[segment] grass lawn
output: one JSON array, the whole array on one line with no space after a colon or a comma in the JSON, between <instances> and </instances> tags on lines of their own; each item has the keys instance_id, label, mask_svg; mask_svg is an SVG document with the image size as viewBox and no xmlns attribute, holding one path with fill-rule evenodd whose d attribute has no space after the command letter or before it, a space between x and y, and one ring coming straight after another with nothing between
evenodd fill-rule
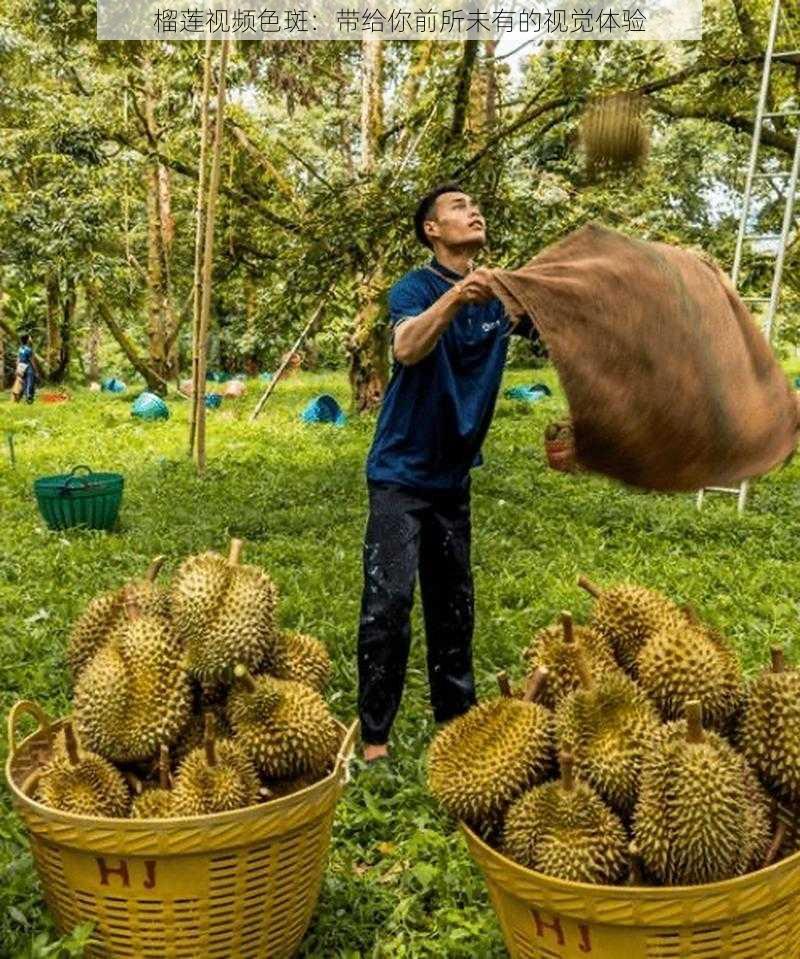
<instances>
[{"instance_id":1,"label":"grass lawn","mask_svg":"<svg viewBox=\"0 0 800 959\"><path fill-rule=\"evenodd\" d=\"M209 414L209 469L201 481L185 455L188 403L172 397L170 421L143 425L130 419L129 400L79 391L66 406L17 406L0 399L0 706L4 715L18 698L36 698L53 716L62 713L70 695L64 652L68 627L92 595L141 574L154 554L167 554L170 573L189 552L224 547L231 534L246 539L246 559L266 567L280 588L282 623L316 634L327 644L335 663L329 702L345 721L354 716L356 681L354 646L361 585L361 541L365 517L364 460L374 426L373 418L351 419L344 428L303 425L297 415L312 395L330 391L345 405L349 394L344 375L304 374L280 386L255 426L246 421L259 385L251 382L248 397ZM791 657L800 658L797 624L800 593L800 460L754 487L747 514L738 519L733 497L714 497L698 515L693 497L643 495L595 478L563 476L546 469L541 440L544 425L565 407L559 394L529 408L502 398L485 448L486 464L474 473L473 515L477 613L475 664L480 694L490 695L499 668L521 678L520 653L534 628L549 623L562 608L584 617L590 601L574 584L580 571L603 583L628 577L696 605L709 621L729 633L749 668L765 661L769 644L786 643ZM383 959L410 957L502 957L505 950L480 877L451 822L439 812L425 791L425 750L434 729L428 703L419 610L415 610L415 640L403 706L394 732L395 770L389 775L355 779L339 808L329 869L304 956ZM30 486L37 476L65 471L77 462L126 474L120 531L111 535L87 532L50 533L39 518ZM4 791L0 791L0 956L49 956L33 940L50 929L24 838ZM556 385L552 371L509 371L504 386L543 380ZM4 440L7 430L14 430L18 466L11 470Z\"/></svg>"}]
</instances>

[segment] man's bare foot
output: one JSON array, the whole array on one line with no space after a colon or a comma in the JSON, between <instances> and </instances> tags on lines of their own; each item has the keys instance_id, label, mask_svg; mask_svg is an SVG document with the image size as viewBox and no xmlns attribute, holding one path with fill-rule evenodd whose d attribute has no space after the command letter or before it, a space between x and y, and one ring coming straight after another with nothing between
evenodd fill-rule
<instances>
[{"instance_id":1,"label":"man's bare foot","mask_svg":"<svg viewBox=\"0 0 800 959\"><path fill-rule=\"evenodd\" d=\"M389 753L387 744L365 744L363 750L363 757L365 762L369 763L381 758L388 758Z\"/></svg>"}]
</instances>

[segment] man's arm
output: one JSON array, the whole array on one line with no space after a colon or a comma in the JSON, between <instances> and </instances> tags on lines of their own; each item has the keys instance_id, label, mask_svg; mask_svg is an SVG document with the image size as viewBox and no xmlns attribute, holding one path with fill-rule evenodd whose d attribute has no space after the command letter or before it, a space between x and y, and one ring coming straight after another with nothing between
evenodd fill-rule
<instances>
[{"instance_id":1,"label":"man's arm","mask_svg":"<svg viewBox=\"0 0 800 959\"><path fill-rule=\"evenodd\" d=\"M416 364L431 353L439 339L462 306L468 303L488 302L494 295L488 283L490 271L484 268L479 268L457 283L425 311L402 321L395 328L393 343L394 356L402 364L408 366Z\"/></svg>"}]
</instances>

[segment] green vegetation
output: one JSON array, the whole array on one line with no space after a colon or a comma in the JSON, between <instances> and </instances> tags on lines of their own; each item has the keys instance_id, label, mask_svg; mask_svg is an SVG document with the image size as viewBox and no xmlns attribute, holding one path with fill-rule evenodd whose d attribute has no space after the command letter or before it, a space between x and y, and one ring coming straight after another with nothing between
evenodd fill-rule
<instances>
[{"instance_id":1,"label":"green vegetation","mask_svg":"<svg viewBox=\"0 0 800 959\"><path fill-rule=\"evenodd\" d=\"M186 456L188 402L170 397L171 420L144 425L130 419L129 399L80 392L65 406L17 406L0 400L0 710L4 714L17 698L35 698L54 716L63 711L69 695L64 645L68 626L92 594L138 575L154 555L165 553L169 573L187 553L224 544L230 534L247 539L247 559L265 565L280 587L282 625L316 634L327 644L333 659L331 705L342 720L354 716L356 681L354 647L361 588L360 552L365 513L363 462L375 422L369 416L351 419L345 428L303 425L297 415L312 395L329 391L346 403L348 386L343 374L303 374L281 384L255 427L246 422L258 386L242 401L228 401L209 417L209 470L201 480ZM560 393L531 407L501 398L486 449L486 465L474 474L474 563L478 598L475 664L481 695L493 694L495 671L506 667L516 680L523 674L520 655L534 628L549 623L562 608L583 617L591 601L574 583L580 571L602 584L627 577L664 590L680 602L691 601L710 622L729 633L750 669L765 661L769 644L786 643L790 659L800 656L797 625L800 572L796 516L799 462L757 484L745 517L737 519L733 497L712 499L700 515L691 496L666 497L632 492L595 478L562 476L545 468L541 436L546 423L564 410ZM357 771L337 816L331 864L305 948L306 956L376 959L501 957L506 953L482 881L453 826L425 793L425 749L435 730L428 706L419 610L406 695L393 740L396 762L391 770ZM115 534L45 531L31 493L33 479L81 463L126 474L120 530ZM21 828L3 793L0 823L0 956L58 956ZM555 386L552 370L516 370L507 374L505 386L544 380ZM10 470L4 436L14 431L18 466ZM80 955L79 934L62 954Z\"/></svg>"}]
</instances>

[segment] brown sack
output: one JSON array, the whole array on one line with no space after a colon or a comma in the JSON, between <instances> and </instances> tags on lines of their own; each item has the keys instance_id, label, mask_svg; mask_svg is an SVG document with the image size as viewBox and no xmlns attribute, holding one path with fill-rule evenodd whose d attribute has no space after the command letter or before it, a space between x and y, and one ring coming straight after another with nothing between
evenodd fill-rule
<instances>
[{"instance_id":1,"label":"brown sack","mask_svg":"<svg viewBox=\"0 0 800 959\"><path fill-rule=\"evenodd\" d=\"M773 352L734 288L718 267L695 253L662 243L635 240L595 224L588 224L546 249L520 270L494 270L493 288L512 316L529 315L539 330L557 369L571 409L578 460L587 468L643 488L666 491L686 491L714 485L729 485L764 473L789 458L798 441L798 405Z\"/></svg>"}]
</instances>

